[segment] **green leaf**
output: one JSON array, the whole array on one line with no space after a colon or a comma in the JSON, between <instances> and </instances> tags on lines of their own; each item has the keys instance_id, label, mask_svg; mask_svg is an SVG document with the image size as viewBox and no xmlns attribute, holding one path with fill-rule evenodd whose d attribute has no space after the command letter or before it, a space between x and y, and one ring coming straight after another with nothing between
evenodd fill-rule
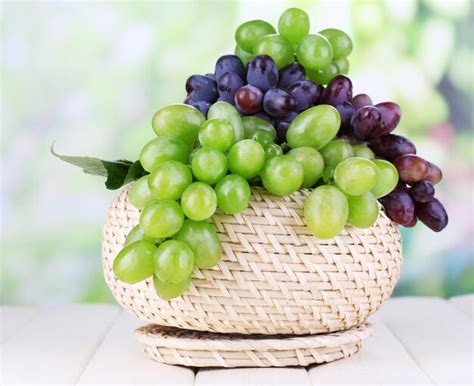
<instances>
[{"instance_id":1,"label":"green leaf","mask_svg":"<svg viewBox=\"0 0 474 386\"><path fill-rule=\"evenodd\" d=\"M127 160L107 161L92 157L82 156L73 156L61 155L55 152L53 143L51 147L51 153L56 157L63 161L78 167L82 168L83 172L87 174L106 177L105 185L107 189L113 190L117 189L141 177L147 173L143 168L139 161L132 162Z\"/></svg>"}]
</instances>

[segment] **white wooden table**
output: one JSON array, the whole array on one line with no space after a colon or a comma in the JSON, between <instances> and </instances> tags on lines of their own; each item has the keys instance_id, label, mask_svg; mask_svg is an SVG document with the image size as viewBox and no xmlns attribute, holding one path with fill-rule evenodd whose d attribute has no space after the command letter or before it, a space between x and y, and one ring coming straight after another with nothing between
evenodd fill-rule
<instances>
[{"instance_id":1,"label":"white wooden table","mask_svg":"<svg viewBox=\"0 0 474 386\"><path fill-rule=\"evenodd\" d=\"M12 306L1 307L1 352L0 384L20 383L25 384L107 384L216 385L230 384L245 385L258 385L389 384L473 384L473 313L474 295L464 295L447 300L436 298L395 298L387 301L379 312L371 318L375 331L374 336L364 343L360 352L353 357L328 364L302 368L288 368L196 369L160 364L147 359L133 333L133 329L145 323L135 319L114 305L96 305L76 304L62 307L42 309Z\"/></svg>"}]
</instances>

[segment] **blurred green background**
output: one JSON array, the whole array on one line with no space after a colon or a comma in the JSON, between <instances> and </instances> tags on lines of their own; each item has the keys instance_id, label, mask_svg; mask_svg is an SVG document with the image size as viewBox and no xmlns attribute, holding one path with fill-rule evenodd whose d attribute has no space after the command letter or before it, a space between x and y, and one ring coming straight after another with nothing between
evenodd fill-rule
<instances>
[{"instance_id":1,"label":"blurred green background","mask_svg":"<svg viewBox=\"0 0 474 386\"><path fill-rule=\"evenodd\" d=\"M450 225L439 235L420 224L413 229L402 229L405 261L396 295L433 295L446 296L474 291L473 157L474 55L473 7L470 1L313 1L251 2L226 1L28 2L2 2L2 27L1 210L1 303L53 304L77 301L113 301L102 279L100 251L101 230L108 203L116 193L105 190L102 179L82 174L79 170L58 161L49 154L49 146L55 139L57 151L68 154L92 155L107 159L136 159L141 146L154 136L150 123L153 112L166 104L182 101L185 95L184 82L190 74L211 72L219 55L234 52L234 29L243 21L256 18L266 19L275 25L281 12L291 6L301 6L309 13L313 32L330 27L342 28L353 37L354 51L350 58L354 94L365 91L374 101L395 100L401 105L404 115L397 131L415 141L421 155L441 166L445 176L436 193L450 214Z\"/></svg>"}]
</instances>

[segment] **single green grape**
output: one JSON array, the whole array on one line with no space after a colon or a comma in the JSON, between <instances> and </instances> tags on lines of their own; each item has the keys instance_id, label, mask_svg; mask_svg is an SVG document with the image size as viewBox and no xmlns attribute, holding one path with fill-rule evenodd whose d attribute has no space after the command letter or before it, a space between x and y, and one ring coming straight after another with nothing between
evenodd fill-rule
<instances>
[{"instance_id":1,"label":"single green grape","mask_svg":"<svg viewBox=\"0 0 474 386\"><path fill-rule=\"evenodd\" d=\"M334 169L340 162L347 158L354 156L353 149L351 145L344 140L340 139L335 139L329 143L320 150L321 154L324 159L324 164L326 167L330 167Z\"/></svg>"},{"instance_id":2,"label":"single green grape","mask_svg":"<svg viewBox=\"0 0 474 386\"><path fill-rule=\"evenodd\" d=\"M269 145L264 149L265 151L265 159L268 160L275 157L283 154L283 151L281 146L277 144L274 143Z\"/></svg>"},{"instance_id":3,"label":"single green grape","mask_svg":"<svg viewBox=\"0 0 474 386\"><path fill-rule=\"evenodd\" d=\"M269 132L258 130L249 138L261 144L264 149L268 146L273 143L274 139L274 137Z\"/></svg>"},{"instance_id":4,"label":"single green grape","mask_svg":"<svg viewBox=\"0 0 474 386\"><path fill-rule=\"evenodd\" d=\"M154 197L158 199L162 199L175 200L180 199L183 192L186 187L191 184L193 179L191 171L188 166L180 162L174 161L169 161L159 165L153 170L149 176L148 183L150 189Z\"/></svg>"},{"instance_id":5,"label":"single green grape","mask_svg":"<svg viewBox=\"0 0 474 386\"><path fill-rule=\"evenodd\" d=\"M276 138L276 130L272 124L260 118L252 116L247 116L242 118L242 122L244 127L245 135L245 139L249 139L258 131L263 131L267 132L272 136L273 140Z\"/></svg>"},{"instance_id":6,"label":"single green grape","mask_svg":"<svg viewBox=\"0 0 474 386\"><path fill-rule=\"evenodd\" d=\"M291 122L286 135L287 142L290 148L306 147L308 146L319 150L331 141L336 135L340 127L341 121L339 113L333 106L327 105L319 105L310 108L297 115L295 119Z\"/></svg>"},{"instance_id":7,"label":"single green grape","mask_svg":"<svg viewBox=\"0 0 474 386\"><path fill-rule=\"evenodd\" d=\"M323 185L314 189L307 198L304 207L304 215L305 221L311 231L317 238L324 239L329 239L337 236L345 226L348 218L349 208L346 196L336 187L328 185Z\"/></svg>"},{"instance_id":8,"label":"single green grape","mask_svg":"<svg viewBox=\"0 0 474 386\"><path fill-rule=\"evenodd\" d=\"M191 276L181 282L175 284L162 282L155 274L153 278L154 287L156 292L160 298L167 301L180 296L185 292L186 292L189 287L191 283Z\"/></svg>"},{"instance_id":9,"label":"single green grape","mask_svg":"<svg viewBox=\"0 0 474 386\"><path fill-rule=\"evenodd\" d=\"M289 8L280 16L278 24L278 29L280 34L289 41L294 44L298 44L309 32L310 26L309 18L306 12L298 8Z\"/></svg>"},{"instance_id":10,"label":"single green grape","mask_svg":"<svg viewBox=\"0 0 474 386\"><path fill-rule=\"evenodd\" d=\"M231 148L228 155L229 168L232 173L237 174L247 179L257 176L260 171L263 167L265 162L265 152L261 144L250 139L246 139L236 143Z\"/></svg>"},{"instance_id":11,"label":"single green grape","mask_svg":"<svg viewBox=\"0 0 474 386\"><path fill-rule=\"evenodd\" d=\"M253 53L245 51L245 50L240 47L241 46L236 45L234 52L236 56L238 56L244 65L245 65L254 57Z\"/></svg>"},{"instance_id":12,"label":"single green grape","mask_svg":"<svg viewBox=\"0 0 474 386\"><path fill-rule=\"evenodd\" d=\"M375 156L372 150L365 144L358 144L352 146L353 152L353 156L358 157L364 158L372 160L376 157Z\"/></svg>"},{"instance_id":13,"label":"single green grape","mask_svg":"<svg viewBox=\"0 0 474 386\"><path fill-rule=\"evenodd\" d=\"M224 101L218 101L211 106L208 112L207 117L209 119L219 118L227 120L231 125L234 131L235 142L242 140L245 136L243 124L240 115L236 109L231 104Z\"/></svg>"},{"instance_id":14,"label":"single green grape","mask_svg":"<svg viewBox=\"0 0 474 386\"><path fill-rule=\"evenodd\" d=\"M223 178L216 184L215 189L217 197L217 206L226 214L234 214L240 212L247 207L250 199L251 191L250 186L246 179L236 174L229 174Z\"/></svg>"},{"instance_id":15,"label":"single green grape","mask_svg":"<svg viewBox=\"0 0 474 386\"><path fill-rule=\"evenodd\" d=\"M334 60L333 63L334 64L336 65L339 71L339 74L347 75L349 71L350 67L350 64L347 58L339 58L341 59Z\"/></svg>"},{"instance_id":16,"label":"single green grape","mask_svg":"<svg viewBox=\"0 0 474 386\"><path fill-rule=\"evenodd\" d=\"M322 175L322 179L325 184L330 184L333 178L334 174L334 167L325 167Z\"/></svg>"},{"instance_id":17,"label":"single green grape","mask_svg":"<svg viewBox=\"0 0 474 386\"><path fill-rule=\"evenodd\" d=\"M222 254L222 247L215 229L213 225L205 221L200 221L186 220L181 229L173 238L184 242L192 249L194 256L194 263L198 268L205 269L211 268L219 262Z\"/></svg>"},{"instance_id":18,"label":"single green grape","mask_svg":"<svg viewBox=\"0 0 474 386\"><path fill-rule=\"evenodd\" d=\"M333 78L340 74L340 71L336 64L332 63L321 69L315 70L308 69L306 72L310 80L312 80L321 85L325 85L329 83Z\"/></svg>"},{"instance_id":19,"label":"single green grape","mask_svg":"<svg viewBox=\"0 0 474 386\"><path fill-rule=\"evenodd\" d=\"M311 35L308 35L302 39L297 48L296 55L299 63L303 65L306 69L315 70L322 69L329 65L333 59L333 53L331 45L327 38L319 34L315 34Z\"/></svg>"},{"instance_id":20,"label":"single green grape","mask_svg":"<svg viewBox=\"0 0 474 386\"><path fill-rule=\"evenodd\" d=\"M212 148L223 152L227 151L235 142L235 137L232 125L225 119L214 118L206 121L201 127L199 133L199 140L200 144L204 147Z\"/></svg>"},{"instance_id":21,"label":"single green grape","mask_svg":"<svg viewBox=\"0 0 474 386\"><path fill-rule=\"evenodd\" d=\"M159 200L147 205L142 212L140 216L140 225L147 236L154 238L165 238L170 237L179 231L184 221L184 217L183 212L180 206L176 201L170 200Z\"/></svg>"},{"instance_id":22,"label":"single green grape","mask_svg":"<svg viewBox=\"0 0 474 386\"><path fill-rule=\"evenodd\" d=\"M257 42L254 48L254 55L267 55L271 57L274 61L278 68L280 69L290 64L294 61L294 48L292 44L282 36L277 34L272 34L261 37Z\"/></svg>"},{"instance_id":23,"label":"single green grape","mask_svg":"<svg viewBox=\"0 0 474 386\"><path fill-rule=\"evenodd\" d=\"M194 182L185 189L181 198L181 206L186 216L191 219L197 221L205 220L214 214L217 206L217 199L215 191L208 185L202 182Z\"/></svg>"},{"instance_id":24,"label":"single green grape","mask_svg":"<svg viewBox=\"0 0 474 386\"><path fill-rule=\"evenodd\" d=\"M374 187L373 187L371 191L374 196L378 198L385 196L393 191L397 185L399 180L399 176L398 171L394 165L388 161L384 160L374 159L371 161L376 165L378 172L378 180Z\"/></svg>"},{"instance_id":25,"label":"single green grape","mask_svg":"<svg viewBox=\"0 0 474 386\"><path fill-rule=\"evenodd\" d=\"M252 20L244 23L239 26L236 31L235 35L235 39L238 46L249 53L254 51L254 47L259 38L263 36L276 33L276 31L272 25L265 21L261 20Z\"/></svg>"},{"instance_id":26,"label":"single green grape","mask_svg":"<svg viewBox=\"0 0 474 386\"><path fill-rule=\"evenodd\" d=\"M220 151L210 148L204 147L197 151L193 158L191 163L192 171L197 180L204 182L210 185L214 185L219 180L227 173L228 168L226 156Z\"/></svg>"},{"instance_id":27,"label":"single green grape","mask_svg":"<svg viewBox=\"0 0 474 386\"><path fill-rule=\"evenodd\" d=\"M157 111L154 115L152 121L152 125L153 129L158 136L165 135L180 139L190 147L192 147L197 140L199 130L205 119L204 115L197 109L192 106L184 104L172 104Z\"/></svg>"},{"instance_id":28,"label":"single green grape","mask_svg":"<svg viewBox=\"0 0 474 386\"><path fill-rule=\"evenodd\" d=\"M189 150L186 144L182 140L167 136L160 136L147 143L140 152L140 163L146 171L151 172L155 167L161 163L172 160L185 163L188 157Z\"/></svg>"},{"instance_id":29,"label":"single green grape","mask_svg":"<svg viewBox=\"0 0 474 386\"><path fill-rule=\"evenodd\" d=\"M359 157L352 157L344 160L338 164L334 172L334 179L336 184L342 191L348 195L356 196L364 194L368 192L376 185L378 178L378 173L377 166L370 160Z\"/></svg>"},{"instance_id":30,"label":"single green grape","mask_svg":"<svg viewBox=\"0 0 474 386\"><path fill-rule=\"evenodd\" d=\"M185 242L177 240L168 240L159 245L154 255L154 266L155 274L161 282L176 284L185 281L191 275L194 265L194 255L192 249Z\"/></svg>"},{"instance_id":31,"label":"single green grape","mask_svg":"<svg viewBox=\"0 0 474 386\"><path fill-rule=\"evenodd\" d=\"M154 271L154 262L153 258L157 248L154 244L148 241L143 240L141 241L137 241L123 248L116 257L113 264L113 271L117 278L122 281L131 284L133 284L144 280L152 275Z\"/></svg>"},{"instance_id":32,"label":"single green grape","mask_svg":"<svg viewBox=\"0 0 474 386\"><path fill-rule=\"evenodd\" d=\"M154 244L158 244L163 240L159 238L153 238L146 235L140 225L136 225L128 234L126 238L124 243L124 247L125 247L137 241L148 241Z\"/></svg>"},{"instance_id":33,"label":"single green grape","mask_svg":"<svg viewBox=\"0 0 474 386\"><path fill-rule=\"evenodd\" d=\"M200 147L195 147L194 149L190 151L188 158L188 160L187 164L190 165L192 164L192 159L193 159L195 154L202 148Z\"/></svg>"},{"instance_id":34,"label":"single green grape","mask_svg":"<svg viewBox=\"0 0 474 386\"><path fill-rule=\"evenodd\" d=\"M370 191L364 194L359 196L347 196L347 200L349 205L349 209L348 222L354 226L361 228L369 228L374 224L378 217L379 209L378 202L374 195Z\"/></svg>"},{"instance_id":35,"label":"single green grape","mask_svg":"<svg viewBox=\"0 0 474 386\"><path fill-rule=\"evenodd\" d=\"M353 47L352 41L350 37L344 32L338 29L329 28L321 31L319 33L327 38L330 43L332 47L334 60L336 60L347 57L352 51Z\"/></svg>"},{"instance_id":36,"label":"single green grape","mask_svg":"<svg viewBox=\"0 0 474 386\"><path fill-rule=\"evenodd\" d=\"M324 162L323 158L319 152L313 148L309 147L302 147L291 150L287 154L295 159L303 168L304 176L301 188L308 188L312 186L321 178L324 168Z\"/></svg>"},{"instance_id":37,"label":"single green grape","mask_svg":"<svg viewBox=\"0 0 474 386\"><path fill-rule=\"evenodd\" d=\"M135 208L139 209L143 209L147 205L154 200L154 198L149 188L148 183L148 175L145 175L134 182L128 192L128 198L130 202Z\"/></svg>"},{"instance_id":38,"label":"single green grape","mask_svg":"<svg viewBox=\"0 0 474 386\"><path fill-rule=\"evenodd\" d=\"M263 186L271 193L280 196L286 196L298 190L302 185L304 178L304 170L300 163L292 157L288 155L282 155L269 159L266 163L260 175L262 180Z\"/></svg>"}]
</instances>

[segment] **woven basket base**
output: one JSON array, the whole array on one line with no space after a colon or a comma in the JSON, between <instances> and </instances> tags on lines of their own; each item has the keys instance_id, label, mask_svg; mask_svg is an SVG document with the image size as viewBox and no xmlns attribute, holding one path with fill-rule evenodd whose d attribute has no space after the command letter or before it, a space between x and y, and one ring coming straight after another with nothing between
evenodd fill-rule
<instances>
[{"instance_id":1,"label":"woven basket base","mask_svg":"<svg viewBox=\"0 0 474 386\"><path fill-rule=\"evenodd\" d=\"M368 338L372 333L372 326L367 323L344 331L324 334L300 336L284 335L267 336L263 335L224 334L186 330L170 327L165 327L154 324L144 326L136 330L137 339L144 345L145 352L151 359L163 363L193 367L268 367L307 366L312 364L325 363L348 357L358 352L362 341Z\"/></svg>"}]
</instances>

